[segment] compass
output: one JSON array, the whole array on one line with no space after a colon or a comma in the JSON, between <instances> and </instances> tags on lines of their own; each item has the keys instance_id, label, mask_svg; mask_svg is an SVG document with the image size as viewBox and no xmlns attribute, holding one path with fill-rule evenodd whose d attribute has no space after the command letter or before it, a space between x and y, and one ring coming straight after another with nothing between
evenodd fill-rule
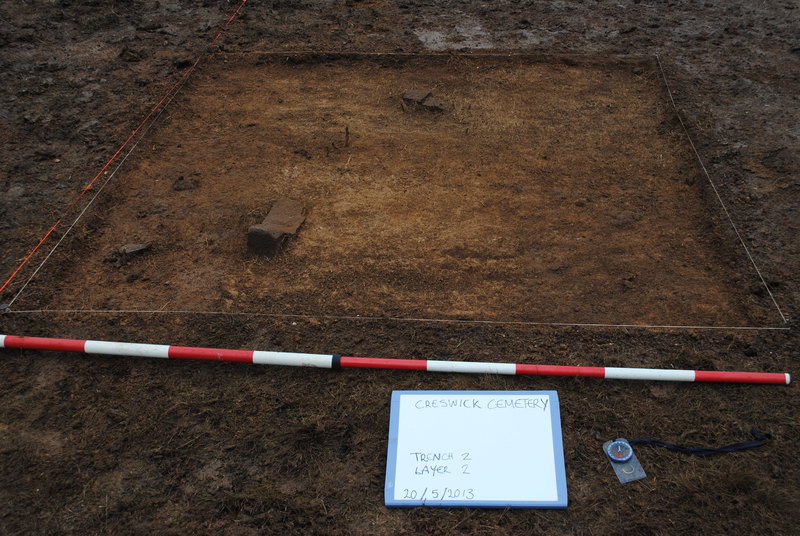
<instances>
[{"instance_id":1,"label":"compass","mask_svg":"<svg viewBox=\"0 0 800 536\"><path fill-rule=\"evenodd\" d=\"M625 463L631 460L633 456L633 450L630 444L626 440L616 439L608 444L605 449L606 454L612 462L619 463Z\"/></svg>"},{"instance_id":2,"label":"compass","mask_svg":"<svg viewBox=\"0 0 800 536\"><path fill-rule=\"evenodd\" d=\"M603 444L603 450L610 461L610 463L620 482L625 483L646 478L646 474L638 460L629 441L624 438L616 438L616 439L608 441Z\"/></svg>"}]
</instances>

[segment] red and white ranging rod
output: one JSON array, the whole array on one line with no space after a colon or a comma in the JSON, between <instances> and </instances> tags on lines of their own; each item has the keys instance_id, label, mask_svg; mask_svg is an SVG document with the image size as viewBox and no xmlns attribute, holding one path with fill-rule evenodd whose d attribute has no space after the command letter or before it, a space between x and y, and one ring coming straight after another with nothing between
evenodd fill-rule
<instances>
[{"instance_id":1,"label":"red and white ranging rod","mask_svg":"<svg viewBox=\"0 0 800 536\"><path fill-rule=\"evenodd\" d=\"M792 381L789 373L738 372L636 368L596 367L429 360L351 357L334 354L317 354L239 350L86 340L0 335L0 348L11 348L75 352L104 355L239 362L256 364L310 367L334 369L349 368L394 369L439 372L487 374L588 377L610 379L703 382L751 383L788 385Z\"/></svg>"}]
</instances>

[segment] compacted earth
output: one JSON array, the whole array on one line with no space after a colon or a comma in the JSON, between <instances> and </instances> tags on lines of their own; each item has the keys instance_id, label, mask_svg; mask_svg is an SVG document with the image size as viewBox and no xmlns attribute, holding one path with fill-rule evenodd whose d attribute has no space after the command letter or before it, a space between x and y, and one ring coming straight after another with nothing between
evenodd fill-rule
<instances>
[{"instance_id":1,"label":"compacted earth","mask_svg":"<svg viewBox=\"0 0 800 536\"><path fill-rule=\"evenodd\" d=\"M34 1L0 5L0 285L0 334L453 361L796 373L800 345L792 321L798 308L800 168L798 141L800 78L800 9L792 2L617 2L259 1ZM4 534L665 534L796 533L800 516L796 386L670 383L366 370L341 371L4 350L0 350L0 530ZM559 393L569 505L565 510L384 507L390 400L393 390L553 390ZM615 437L656 439L685 446L722 446L749 440L754 428L770 437L757 449L704 458L644 445L635 448L648 478L620 485L601 447ZM274 258L248 252L246 231L284 197L301 202L305 221Z\"/></svg>"}]
</instances>

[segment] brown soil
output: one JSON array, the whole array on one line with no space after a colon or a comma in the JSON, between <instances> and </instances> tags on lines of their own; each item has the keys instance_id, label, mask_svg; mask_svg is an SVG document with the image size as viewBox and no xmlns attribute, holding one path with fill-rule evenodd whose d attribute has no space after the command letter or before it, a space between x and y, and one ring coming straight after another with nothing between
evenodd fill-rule
<instances>
[{"instance_id":1,"label":"brown soil","mask_svg":"<svg viewBox=\"0 0 800 536\"><path fill-rule=\"evenodd\" d=\"M214 49L206 47L236 6L223 1L181 4L68 2L3 7L0 113L1 273L9 274L186 66L205 53L204 61L72 232L0 322L0 333L429 359L796 372L798 343L794 331L593 328L503 324L508 321L783 327L784 323L729 225L674 112L653 54L659 52L682 116L726 205L787 317L798 307L797 60L796 15L789 5L752 8L747 4L601 7L593 3L520 9L516 4L409 2L349 2L323 6L294 2L250 2ZM11 534L141 533L278 534L729 534L733 532L793 534L800 520L795 387L663 384L368 371L338 372L4 351L0 363L0 532ZM390 393L396 389L555 389L561 400L570 505L566 511L439 509L389 510L382 506ZM758 450L701 460L644 446L637 450L649 479L619 486L599 448L613 436L650 437L688 445L719 445L746 440L753 426L774 436ZM299 199L309 208L308 219L280 257L265 260L246 253L245 233L281 196ZM446 104L440 113L402 104L401 94L412 87L430 90ZM50 241L0 299L7 304L51 247ZM23 313L37 309L159 310L164 313ZM115 253L123 244L152 241L152 249L132 258ZM417 319L493 321L497 324L424 322Z\"/></svg>"},{"instance_id":2,"label":"brown soil","mask_svg":"<svg viewBox=\"0 0 800 536\"><path fill-rule=\"evenodd\" d=\"M745 277L729 270L744 256L738 249L722 245L732 237L713 227L702 195L703 177L663 90L661 75L653 61L609 63L480 57L375 57L341 58L243 55L206 65L182 95L181 105L109 189L71 251L61 253L60 293L38 284L16 303L18 308L211 311L507 321L695 325L765 325L774 311L736 283ZM244 245L245 229L262 220L272 200L285 197L301 200L310 211L301 234L278 259L262 260L248 254ZM431 88L445 104L444 112L402 103L402 88ZM117 259L112 253L131 242L153 242L155 249L136 259Z\"/></svg>"}]
</instances>

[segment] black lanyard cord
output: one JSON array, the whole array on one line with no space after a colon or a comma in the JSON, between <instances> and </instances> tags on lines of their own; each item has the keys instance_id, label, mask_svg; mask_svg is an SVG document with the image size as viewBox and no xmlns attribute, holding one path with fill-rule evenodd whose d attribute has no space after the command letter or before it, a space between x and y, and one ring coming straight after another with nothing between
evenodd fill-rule
<instances>
[{"instance_id":1,"label":"black lanyard cord","mask_svg":"<svg viewBox=\"0 0 800 536\"><path fill-rule=\"evenodd\" d=\"M632 446L641 444L662 447L672 451L701 457L705 457L739 451L745 450L762 446L768 440L772 439L771 434L763 434L754 428L750 432L755 439L718 448L692 447L685 447L662 441L645 438L634 439L629 441Z\"/></svg>"}]
</instances>

